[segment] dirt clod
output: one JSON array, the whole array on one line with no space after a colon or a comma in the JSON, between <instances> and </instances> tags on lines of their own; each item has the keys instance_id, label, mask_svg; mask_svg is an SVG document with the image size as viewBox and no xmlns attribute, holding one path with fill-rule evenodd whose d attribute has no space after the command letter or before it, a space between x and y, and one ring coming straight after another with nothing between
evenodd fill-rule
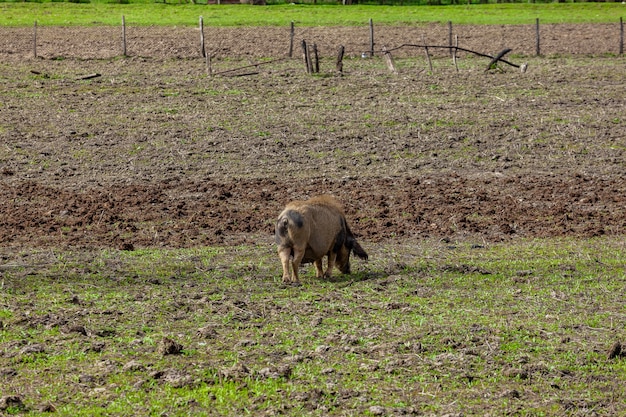
<instances>
[{"instance_id":1,"label":"dirt clod","mask_svg":"<svg viewBox=\"0 0 626 417\"><path fill-rule=\"evenodd\" d=\"M145 370L145 365L138 361L132 360L131 360L124 365L122 369L125 371L135 372Z\"/></svg>"},{"instance_id":2,"label":"dirt clod","mask_svg":"<svg viewBox=\"0 0 626 417\"><path fill-rule=\"evenodd\" d=\"M503 371L503 375L508 378L525 380L529 378L529 374L527 370L516 368L508 368Z\"/></svg>"},{"instance_id":3,"label":"dirt clod","mask_svg":"<svg viewBox=\"0 0 626 417\"><path fill-rule=\"evenodd\" d=\"M371 406L369 407L369 411L372 415L379 416L384 415L385 413L385 408L380 406Z\"/></svg>"},{"instance_id":4,"label":"dirt clod","mask_svg":"<svg viewBox=\"0 0 626 417\"><path fill-rule=\"evenodd\" d=\"M207 326L197 330L196 335L197 336L201 338L204 338L211 339L215 338L219 335L213 326Z\"/></svg>"},{"instance_id":5,"label":"dirt clod","mask_svg":"<svg viewBox=\"0 0 626 417\"><path fill-rule=\"evenodd\" d=\"M608 352L607 357L610 360L623 355L622 350L622 346L620 341L616 341L611 347Z\"/></svg>"},{"instance_id":6,"label":"dirt clod","mask_svg":"<svg viewBox=\"0 0 626 417\"><path fill-rule=\"evenodd\" d=\"M183 349L182 345L169 338L165 337L159 342L157 348L157 352L162 355L174 355L181 354Z\"/></svg>"},{"instance_id":7,"label":"dirt clod","mask_svg":"<svg viewBox=\"0 0 626 417\"><path fill-rule=\"evenodd\" d=\"M16 395L10 395L6 396L0 398L0 411L4 411L10 408L17 409L21 409L19 410L26 408L21 397Z\"/></svg>"},{"instance_id":8,"label":"dirt clod","mask_svg":"<svg viewBox=\"0 0 626 417\"><path fill-rule=\"evenodd\" d=\"M36 354L45 353L46 350L44 346L40 344L36 344L32 345L28 345L22 348L19 352L22 355Z\"/></svg>"}]
</instances>

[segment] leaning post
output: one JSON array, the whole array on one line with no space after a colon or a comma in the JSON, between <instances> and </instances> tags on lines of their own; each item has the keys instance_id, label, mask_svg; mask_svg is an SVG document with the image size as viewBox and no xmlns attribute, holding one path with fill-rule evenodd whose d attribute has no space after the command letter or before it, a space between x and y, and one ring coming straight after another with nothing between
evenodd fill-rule
<instances>
[{"instance_id":1,"label":"leaning post","mask_svg":"<svg viewBox=\"0 0 626 417\"><path fill-rule=\"evenodd\" d=\"M206 59L205 39L204 33L203 18L201 15L199 18L200 39L201 56Z\"/></svg>"}]
</instances>

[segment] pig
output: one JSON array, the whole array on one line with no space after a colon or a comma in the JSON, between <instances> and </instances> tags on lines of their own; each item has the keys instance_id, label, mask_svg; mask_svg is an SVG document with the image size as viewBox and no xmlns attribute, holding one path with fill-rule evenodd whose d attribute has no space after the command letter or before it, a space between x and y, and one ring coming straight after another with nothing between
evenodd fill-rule
<instances>
[{"instance_id":1,"label":"pig","mask_svg":"<svg viewBox=\"0 0 626 417\"><path fill-rule=\"evenodd\" d=\"M294 201L289 203L280 214L275 226L275 240L278 246L278 255L281 261L283 270L282 280L286 283L299 283L298 269L301 263L314 263L317 278L330 278L335 265L344 274L350 274L350 257L351 251L358 257L364 260L368 260L368 255L358 242L348 226L341 204L333 197L329 195L320 195L305 201ZM323 271L322 260L326 255L328 259L326 272Z\"/></svg>"}]
</instances>

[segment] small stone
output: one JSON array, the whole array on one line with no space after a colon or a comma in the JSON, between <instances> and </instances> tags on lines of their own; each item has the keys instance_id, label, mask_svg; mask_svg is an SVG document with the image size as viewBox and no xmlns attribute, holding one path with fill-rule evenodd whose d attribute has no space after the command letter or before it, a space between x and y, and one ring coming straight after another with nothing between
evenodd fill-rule
<instances>
[{"instance_id":1,"label":"small stone","mask_svg":"<svg viewBox=\"0 0 626 417\"><path fill-rule=\"evenodd\" d=\"M45 413L53 413L57 411L56 407L52 404L51 403L47 403L47 404L42 405L39 409L40 412Z\"/></svg>"},{"instance_id":2,"label":"small stone","mask_svg":"<svg viewBox=\"0 0 626 417\"><path fill-rule=\"evenodd\" d=\"M527 371L522 369L514 368L510 368L503 371L503 375L506 377L511 378L518 378L522 380L526 380L529 376Z\"/></svg>"},{"instance_id":3,"label":"small stone","mask_svg":"<svg viewBox=\"0 0 626 417\"><path fill-rule=\"evenodd\" d=\"M386 414L385 413L385 411L384 407L380 406L371 406L369 407L369 411L372 415L376 415L378 416Z\"/></svg>"},{"instance_id":4,"label":"small stone","mask_svg":"<svg viewBox=\"0 0 626 417\"><path fill-rule=\"evenodd\" d=\"M219 335L218 334L213 326L207 326L197 330L196 335L196 336L204 338L211 339L215 338Z\"/></svg>"},{"instance_id":5,"label":"small stone","mask_svg":"<svg viewBox=\"0 0 626 417\"><path fill-rule=\"evenodd\" d=\"M505 392L502 394L502 398L506 398L517 399L521 397L520 392L514 389Z\"/></svg>"},{"instance_id":6,"label":"small stone","mask_svg":"<svg viewBox=\"0 0 626 417\"><path fill-rule=\"evenodd\" d=\"M141 371L145 370L145 366L140 362L139 361L131 360L123 366L123 370L126 371L134 372Z\"/></svg>"},{"instance_id":7,"label":"small stone","mask_svg":"<svg viewBox=\"0 0 626 417\"><path fill-rule=\"evenodd\" d=\"M330 350L330 346L324 345L320 345L315 349L315 353L320 354L324 353Z\"/></svg>"}]
</instances>

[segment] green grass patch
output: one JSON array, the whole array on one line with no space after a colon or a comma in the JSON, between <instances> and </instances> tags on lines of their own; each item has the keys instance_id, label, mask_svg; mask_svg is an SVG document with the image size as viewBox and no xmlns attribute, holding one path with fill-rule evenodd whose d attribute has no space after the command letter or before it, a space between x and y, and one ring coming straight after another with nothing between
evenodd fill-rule
<instances>
[{"instance_id":1,"label":"green grass patch","mask_svg":"<svg viewBox=\"0 0 626 417\"><path fill-rule=\"evenodd\" d=\"M197 26L199 16L203 16L205 26L289 26L292 21L298 26L366 26L371 18L376 24L395 25L414 25L432 22L444 22L451 21L456 24L533 24L538 17L542 23L617 23L624 8L618 3L493 4L479 5L436 6L381 6L359 5L354 6L285 4L262 6L238 5L204 5L155 3L150 1L121 4L104 1L93 1L86 4L62 2L0 2L0 26L32 26L36 20L39 25L56 26L70 26L121 25L122 15L129 25Z\"/></svg>"},{"instance_id":2,"label":"green grass patch","mask_svg":"<svg viewBox=\"0 0 626 417\"><path fill-rule=\"evenodd\" d=\"M606 356L612 343L625 340L626 316L622 291L626 282L626 252L622 237L594 239L545 239L484 246L467 243L409 242L405 245L370 245L371 259L367 264L354 261L354 274L324 281L315 278L311 265L304 268L301 287L280 284L280 266L272 247L251 246L164 250L35 253L18 255L4 264L0 299L0 381L3 395L19 395L24 406L4 411L33 413L53 407L57 415L213 415L281 413L291 415L450 414L563 414L601 406L615 415L625 413L626 358ZM161 348L165 337L180 344L183 350L169 355Z\"/></svg>"}]
</instances>

